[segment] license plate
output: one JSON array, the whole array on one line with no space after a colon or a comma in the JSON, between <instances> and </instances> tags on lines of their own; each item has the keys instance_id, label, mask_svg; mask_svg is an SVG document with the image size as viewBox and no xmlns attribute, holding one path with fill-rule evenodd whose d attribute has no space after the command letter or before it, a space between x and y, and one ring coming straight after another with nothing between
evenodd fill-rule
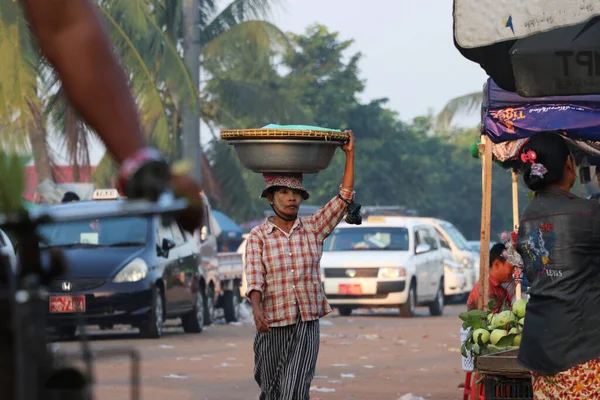
<instances>
[{"instance_id":1,"label":"license plate","mask_svg":"<svg viewBox=\"0 0 600 400\"><path fill-rule=\"evenodd\" d=\"M85 312L86 305L85 300L85 296L52 296L50 298L49 309L51 313L66 313Z\"/></svg>"},{"instance_id":2,"label":"license plate","mask_svg":"<svg viewBox=\"0 0 600 400\"><path fill-rule=\"evenodd\" d=\"M362 288L361 284L339 284L338 293L341 295L362 295Z\"/></svg>"}]
</instances>

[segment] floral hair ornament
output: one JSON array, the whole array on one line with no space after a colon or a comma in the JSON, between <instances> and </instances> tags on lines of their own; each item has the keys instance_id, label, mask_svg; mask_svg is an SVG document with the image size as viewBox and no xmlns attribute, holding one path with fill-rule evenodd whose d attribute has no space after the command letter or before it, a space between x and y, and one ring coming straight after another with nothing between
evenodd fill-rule
<instances>
[{"instance_id":1,"label":"floral hair ornament","mask_svg":"<svg viewBox=\"0 0 600 400\"><path fill-rule=\"evenodd\" d=\"M548 171L544 165L540 163L536 163L537 156L536 152L531 149L521 153L520 158L523 163L532 163L530 174L530 176L537 176L543 178Z\"/></svg>"},{"instance_id":2,"label":"floral hair ornament","mask_svg":"<svg viewBox=\"0 0 600 400\"><path fill-rule=\"evenodd\" d=\"M510 233L505 232L501 234L501 239L505 246L505 249L502 253L503 258L508 262L514 266L519 269L523 269L523 261L521 255L517 252L516 248L517 232L514 231Z\"/></svg>"},{"instance_id":3,"label":"floral hair ornament","mask_svg":"<svg viewBox=\"0 0 600 400\"><path fill-rule=\"evenodd\" d=\"M545 177L544 176L548 171L543 164L539 163L534 163L531 167L530 176L537 176L541 178Z\"/></svg>"},{"instance_id":4,"label":"floral hair ornament","mask_svg":"<svg viewBox=\"0 0 600 400\"><path fill-rule=\"evenodd\" d=\"M525 163L529 163L534 164L537 158L537 156L536 152L532 150L527 150L529 151L522 152L520 156L522 162Z\"/></svg>"}]
</instances>

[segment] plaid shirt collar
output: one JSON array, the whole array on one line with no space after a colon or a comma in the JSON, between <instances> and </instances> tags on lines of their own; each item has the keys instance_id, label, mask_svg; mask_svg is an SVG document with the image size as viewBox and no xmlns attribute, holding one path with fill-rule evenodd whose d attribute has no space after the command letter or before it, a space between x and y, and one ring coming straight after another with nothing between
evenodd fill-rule
<instances>
[{"instance_id":1,"label":"plaid shirt collar","mask_svg":"<svg viewBox=\"0 0 600 400\"><path fill-rule=\"evenodd\" d=\"M289 236L290 235L298 229L302 224L301 218L297 217L292 228L289 233L286 233L275 225L275 223L271 220L275 218L272 216L266 218L264 224L263 224L265 232L270 235L275 229L278 229L283 233Z\"/></svg>"}]
</instances>

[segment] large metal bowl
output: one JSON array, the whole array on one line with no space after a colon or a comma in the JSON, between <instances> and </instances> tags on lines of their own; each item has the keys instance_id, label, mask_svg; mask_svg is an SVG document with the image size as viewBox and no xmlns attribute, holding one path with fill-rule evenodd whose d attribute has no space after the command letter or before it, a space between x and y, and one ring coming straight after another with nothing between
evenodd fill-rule
<instances>
[{"instance_id":1,"label":"large metal bowl","mask_svg":"<svg viewBox=\"0 0 600 400\"><path fill-rule=\"evenodd\" d=\"M258 173L316 173L327 168L331 162L337 148L344 143L337 141L309 140L279 139L245 139L243 140L229 140L229 144L233 145L240 160L244 167Z\"/></svg>"}]
</instances>

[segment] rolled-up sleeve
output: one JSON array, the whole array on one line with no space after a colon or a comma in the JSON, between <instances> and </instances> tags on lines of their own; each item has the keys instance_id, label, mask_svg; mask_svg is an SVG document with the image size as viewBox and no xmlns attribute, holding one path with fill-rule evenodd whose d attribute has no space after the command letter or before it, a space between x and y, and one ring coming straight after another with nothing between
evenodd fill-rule
<instances>
[{"instance_id":1,"label":"rolled-up sleeve","mask_svg":"<svg viewBox=\"0 0 600 400\"><path fill-rule=\"evenodd\" d=\"M247 240L245 252L245 257L246 259L244 272L246 276L247 285L247 289L245 294L248 299L250 294L253 291L263 292L264 282L264 276L262 260L262 256L263 244L261 239L257 236L255 232L251 232Z\"/></svg>"},{"instance_id":2,"label":"rolled-up sleeve","mask_svg":"<svg viewBox=\"0 0 600 400\"><path fill-rule=\"evenodd\" d=\"M331 233L339 223L344 215L347 208L347 202L354 200L354 191L351 191L340 188L339 196L336 196L314 214L308 218L314 228L315 234L319 235L321 240L325 240Z\"/></svg>"}]
</instances>

